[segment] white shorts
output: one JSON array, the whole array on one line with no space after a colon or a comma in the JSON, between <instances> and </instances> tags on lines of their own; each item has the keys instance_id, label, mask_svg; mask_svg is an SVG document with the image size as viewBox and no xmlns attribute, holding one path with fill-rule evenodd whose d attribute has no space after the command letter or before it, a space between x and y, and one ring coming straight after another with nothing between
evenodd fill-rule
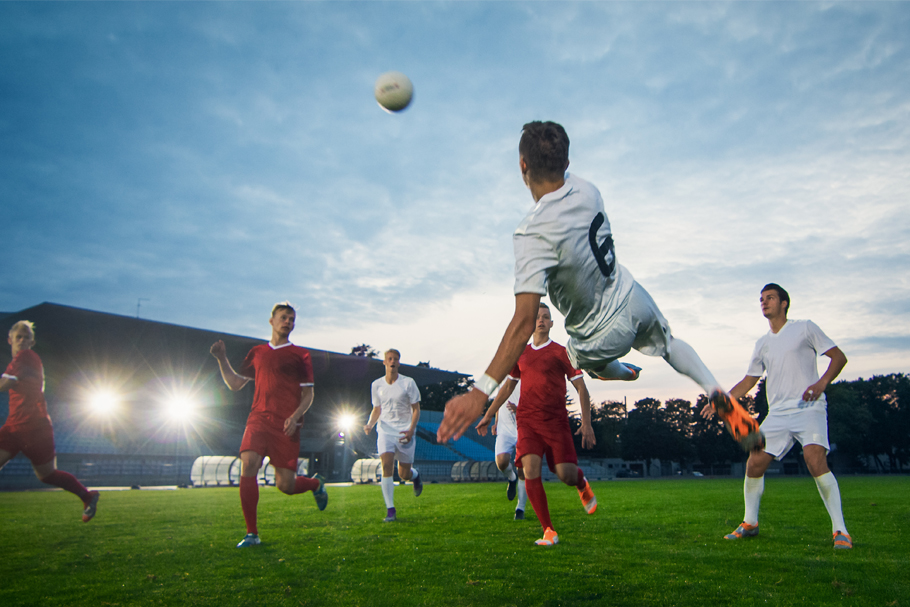
<instances>
[{"instance_id":1,"label":"white shorts","mask_svg":"<svg viewBox=\"0 0 910 607\"><path fill-rule=\"evenodd\" d=\"M779 460L787 454L795 442L799 442L803 446L812 444L823 446L827 453L830 449L828 438L827 412L825 407L816 406L790 414L769 415L761 425L761 429L765 436L766 444L764 451Z\"/></svg>"},{"instance_id":2,"label":"white shorts","mask_svg":"<svg viewBox=\"0 0 910 607\"><path fill-rule=\"evenodd\" d=\"M654 301L645 289L635 282L624 307L618 311L607 327L595 335L585 340L569 339L567 346L567 353L570 361L576 369L597 369L628 354L633 348L646 355L665 357L669 351L671 338L670 327Z\"/></svg>"},{"instance_id":3,"label":"white shorts","mask_svg":"<svg viewBox=\"0 0 910 607\"><path fill-rule=\"evenodd\" d=\"M410 464L414 462L417 441L416 436L406 443L400 443L401 435L392 435L379 431L377 441L377 450L380 455L384 453L395 453L395 456L399 463L405 463Z\"/></svg>"},{"instance_id":4,"label":"white shorts","mask_svg":"<svg viewBox=\"0 0 910 607\"><path fill-rule=\"evenodd\" d=\"M494 454L497 455L505 453L506 454L512 454L514 451L517 444L517 434L508 433L496 434Z\"/></svg>"}]
</instances>

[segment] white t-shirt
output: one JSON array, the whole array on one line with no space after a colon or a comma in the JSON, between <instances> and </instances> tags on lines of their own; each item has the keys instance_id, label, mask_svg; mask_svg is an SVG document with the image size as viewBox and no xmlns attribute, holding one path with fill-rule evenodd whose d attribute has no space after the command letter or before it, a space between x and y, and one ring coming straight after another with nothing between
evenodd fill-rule
<instances>
[{"instance_id":1,"label":"white t-shirt","mask_svg":"<svg viewBox=\"0 0 910 607\"><path fill-rule=\"evenodd\" d=\"M512 393L507 400L507 402L501 406L498 412L497 431L497 435L504 435L517 436L516 416L508 406L509 402L517 407L520 399L520 390L521 384L519 380Z\"/></svg>"},{"instance_id":2,"label":"white t-shirt","mask_svg":"<svg viewBox=\"0 0 910 607\"><path fill-rule=\"evenodd\" d=\"M807 388L818 381L817 358L836 346L832 340L826 336L816 324L809 320L788 320L778 333L769 332L757 341L748 370L747 375L754 377L760 377L767 372L766 390L770 413L790 413L816 405L822 407L826 407L826 400L823 393L817 401L804 402L801 397Z\"/></svg>"},{"instance_id":3,"label":"white t-shirt","mask_svg":"<svg viewBox=\"0 0 910 607\"><path fill-rule=\"evenodd\" d=\"M542 197L519 225L512 238L516 257L514 294L525 293L549 294L550 301L565 317L566 329L570 336L582 340L601 332L609 326L614 316L625 304L635 281L628 271L617 263L612 241L612 235L599 190L589 182L568 173L563 187Z\"/></svg>"},{"instance_id":4,"label":"white t-shirt","mask_svg":"<svg viewBox=\"0 0 910 607\"><path fill-rule=\"evenodd\" d=\"M372 383L371 390L372 405L381 409L378 427L379 432L397 435L410 427L412 412L412 405L420 402L421 397L415 381L409 377L399 374L397 380L392 384L388 384L384 376L379 378Z\"/></svg>"}]
</instances>

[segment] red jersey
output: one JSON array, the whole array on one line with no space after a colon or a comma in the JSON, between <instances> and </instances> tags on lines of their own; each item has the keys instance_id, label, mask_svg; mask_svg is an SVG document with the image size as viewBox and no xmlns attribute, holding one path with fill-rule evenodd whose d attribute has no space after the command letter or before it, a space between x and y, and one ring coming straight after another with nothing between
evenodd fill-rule
<instances>
[{"instance_id":1,"label":"red jersey","mask_svg":"<svg viewBox=\"0 0 910 607\"><path fill-rule=\"evenodd\" d=\"M305 349L290 343L275 347L268 343L252 347L238 372L240 376L255 381L255 389L252 407L252 412L269 414L276 417L275 421L284 422L300 405L302 387L313 386L313 370L309 352Z\"/></svg>"},{"instance_id":2,"label":"red jersey","mask_svg":"<svg viewBox=\"0 0 910 607\"><path fill-rule=\"evenodd\" d=\"M19 352L6 368L3 377L16 379L17 383L9 389L9 414L6 421L7 426L22 426L31 424L37 421L49 420L44 392L45 381L42 361L38 355L30 349L26 349Z\"/></svg>"},{"instance_id":3,"label":"red jersey","mask_svg":"<svg viewBox=\"0 0 910 607\"><path fill-rule=\"evenodd\" d=\"M568 424L568 416L566 408L566 379L572 380L582 376L582 372L574 368L569 361L564 347L551 340L536 348L532 343L527 345L518 362L509 375L513 379L521 381L520 405L517 410L516 420L519 427L524 424L546 424L555 422Z\"/></svg>"}]
</instances>

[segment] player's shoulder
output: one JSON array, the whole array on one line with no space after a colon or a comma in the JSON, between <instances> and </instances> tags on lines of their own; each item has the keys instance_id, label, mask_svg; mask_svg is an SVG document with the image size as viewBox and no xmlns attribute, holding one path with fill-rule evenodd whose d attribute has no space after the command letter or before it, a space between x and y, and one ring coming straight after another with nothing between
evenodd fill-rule
<instances>
[{"instance_id":1,"label":"player's shoulder","mask_svg":"<svg viewBox=\"0 0 910 607\"><path fill-rule=\"evenodd\" d=\"M21 350L12 361L15 365L25 365L34 367L38 367L42 366L42 362L40 356L33 350L30 348Z\"/></svg>"}]
</instances>

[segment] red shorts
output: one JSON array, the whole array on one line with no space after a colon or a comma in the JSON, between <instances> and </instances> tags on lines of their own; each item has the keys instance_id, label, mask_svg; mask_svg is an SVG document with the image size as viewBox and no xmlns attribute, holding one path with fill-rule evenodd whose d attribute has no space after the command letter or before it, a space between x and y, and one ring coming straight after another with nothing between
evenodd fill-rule
<instances>
[{"instance_id":1,"label":"red shorts","mask_svg":"<svg viewBox=\"0 0 910 607\"><path fill-rule=\"evenodd\" d=\"M290 438L283 432L283 422L276 425L275 421L252 417L248 419L239 452L253 451L263 457L268 456L273 467L290 469L296 472L300 447L300 437L299 428Z\"/></svg>"},{"instance_id":2,"label":"red shorts","mask_svg":"<svg viewBox=\"0 0 910 607\"><path fill-rule=\"evenodd\" d=\"M577 464L577 456L570 427L566 424L524 424L518 423L518 437L516 449L516 465L521 468L521 458L525 455L536 455L546 458L548 468L555 473L555 465L564 463Z\"/></svg>"},{"instance_id":3,"label":"red shorts","mask_svg":"<svg viewBox=\"0 0 910 607\"><path fill-rule=\"evenodd\" d=\"M55 456L55 448L53 428L49 421L23 426L13 426L5 425L0 428L0 448L14 456L21 452L36 466L44 464L53 460Z\"/></svg>"}]
</instances>

